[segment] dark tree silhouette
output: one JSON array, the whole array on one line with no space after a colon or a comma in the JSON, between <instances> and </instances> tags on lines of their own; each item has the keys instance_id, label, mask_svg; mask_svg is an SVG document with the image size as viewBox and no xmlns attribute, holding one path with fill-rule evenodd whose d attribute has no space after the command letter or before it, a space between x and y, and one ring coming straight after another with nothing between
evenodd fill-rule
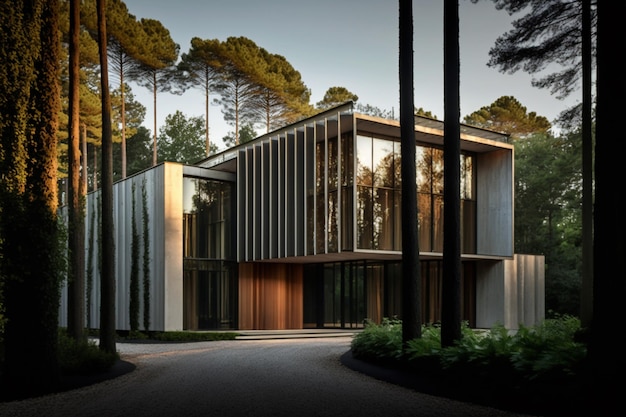
<instances>
[{"instance_id":1,"label":"dark tree silhouette","mask_svg":"<svg viewBox=\"0 0 626 417\"><path fill-rule=\"evenodd\" d=\"M101 236L100 240L102 247L101 282L100 331L100 349L106 352L112 353L116 351L115 336L116 331L115 326L115 262L114 241L113 196L112 139L111 116L111 101L109 92L107 50L106 13L106 0L97 0L98 36L101 72L102 112L102 183Z\"/></svg>"},{"instance_id":2,"label":"dark tree silhouette","mask_svg":"<svg viewBox=\"0 0 626 417\"><path fill-rule=\"evenodd\" d=\"M402 228L402 287L403 291L402 302L402 339L405 346L409 340L421 337L421 321L420 317L421 305L421 282L419 256L419 248L417 226L417 201L415 156L416 152L414 110L413 57L413 23L412 0L400 0L399 7L399 52L401 155Z\"/></svg>"},{"instance_id":3,"label":"dark tree silhouette","mask_svg":"<svg viewBox=\"0 0 626 417\"><path fill-rule=\"evenodd\" d=\"M626 0L597 0L597 95L595 161L594 249L593 313L589 351L592 372L591 385L594 394L593 403L603 405L596 411L611 414L622 405L622 389L615 381L623 377L626 367L626 357L623 353L626 337L623 329L623 299L626 292L626 220L622 205L617 203L615 194L620 192L616 182L623 176L622 158L626 153L626 142L623 138L623 110L615 103L615 99L626 95L626 81L621 64L626 52L626 28L623 23L623 18L626 14Z\"/></svg>"},{"instance_id":4,"label":"dark tree silhouette","mask_svg":"<svg viewBox=\"0 0 626 417\"><path fill-rule=\"evenodd\" d=\"M79 43L80 27L80 2L76 0L70 0L69 87L69 114L68 129L69 133L68 148L68 178L69 182L68 215L68 255L69 261L68 276L68 324L67 328L69 336L78 340L82 339L85 322L85 273L84 240L85 236L83 188L81 181L80 122L79 118L80 110L80 93L79 89L80 81Z\"/></svg>"},{"instance_id":5,"label":"dark tree silhouette","mask_svg":"<svg viewBox=\"0 0 626 417\"><path fill-rule=\"evenodd\" d=\"M461 279L460 210L460 97L459 93L460 73L459 42L459 23L458 0L444 0L444 163L444 223L443 256L442 309L441 346L451 346L461 338Z\"/></svg>"}]
</instances>

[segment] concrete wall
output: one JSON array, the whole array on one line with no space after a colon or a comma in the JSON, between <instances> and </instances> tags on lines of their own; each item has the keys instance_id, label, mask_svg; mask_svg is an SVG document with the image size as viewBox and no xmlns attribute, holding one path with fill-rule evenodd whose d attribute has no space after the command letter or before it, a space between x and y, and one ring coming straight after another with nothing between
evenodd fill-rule
<instances>
[{"instance_id":1,"label":"concrete wall","mask_svg":"<svg viewBox=\"0 0 626 417\"><path fill-rule=\"evenodd\" d=\"M502 324L509 329L518 329L520 325L530 326L540 323L545 317L545 257L538 255L516 255L511 260L497 261L482 261L477 263L476 303L476 328L490 328L496 324Z\"/></svg>"},{"instance_id":2,"label":"concrete wall","mask_svg":"<svg viewBox=\"0 0 626 417\"><path fill-rule=\"evenodd\" d=\"M477 154L476 159L477 166L476 173L476 209L477 217L476 222L477 254L493 256L513 256L513 151L508 149Z\"/></svg>"},{"instance_id":3,"label":"concrete wall","mask_svg":"<svg viewBox=\"0 0 626 417\"><path fill-rule=\"evenodd\" d=\"M163 272L163 330L174 331L183 329L183 165L173 164L166 164L164 174L160 179L164 183L159 187L164 192L158 197L162 198L158 207L163 207L163 213L162 217L163 227L158 230L164 234L159 238L162 244Z\"/></svg>"},{"instance_id":4,"label":"concrete wall","mask_svg":"<svg viewBox=\"0 0 626 417\"><path fill-rule=\"evenodd\" d=\"M113 187L113 207L115 251L116 307L116 329L121 330L130 330L129 304L130 300L130 278L132 263L132 222L134 221L140 236L138 265L140 286L139 328L143 330L143 256L144 252L142 191L147 193L147 213L149 221L150 285L150 330L182 330L183 323L182 230L182 214L183 194L182 187L183 165L166 163L116 183ZM86 270L91 272L91 299L86 312L86 327L98 328L100 317L100 278L98 261L100 224L100 191L87 195L85 224ZM60 326L67 326L67 290L65 285L62 289L60 312ZM133 198L135 202L135 214L132 209Z\"/></svg>"}]
</instances>

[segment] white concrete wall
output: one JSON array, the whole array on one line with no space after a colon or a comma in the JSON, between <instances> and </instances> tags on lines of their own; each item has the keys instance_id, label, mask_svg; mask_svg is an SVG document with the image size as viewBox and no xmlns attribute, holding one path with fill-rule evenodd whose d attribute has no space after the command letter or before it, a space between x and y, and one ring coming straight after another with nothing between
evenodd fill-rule
<instances>
[{"instance_id":1,"label":"white concrete wall","mask_svg":"<svg viewBox=\"0 0 626 417\"><path fill-rule=\"evenodd\" d=\"M476 235L477 254L493 256L513 256L513 151L508 149L478 154L476 158L477 167L476 172L476 211L477 215L476 224Z\"/></svg>"},{"instance_id":2,"label":"white concrete wall","mask_svg":"<svg viewBox=\"0 0 626 417\"><path fill-rule=\"evenodd\" d=\"M182 330L183 325L182 244L182 210L183 192L182 188L183 166L179 164L165 163L116 183L113 188L114 205L113 210L114 221L116 292L116 329L121 330L130 330L129 304L130 292L130 275L132 263L131 251L132 237L132 220L136 222L137 230L140 234L139 257L136 261L139 267L140 299L139 328L143 330L143 224L142 191L144 187L147 193L147 211L149 219L150 281L150 330L162 331L167 330ZM99 328L100 308L100 280L98 260L99 247L98 243L100 202L100 192L96 191L87 196L86 212L85 261L87 265L90 251L92 262L91 271L93 278L90 309L86 313L87 317L86 326L93 328ZM62 291L59 317L61 326L67 326L67 288L63 286ZM135 215L132 215L133 185L134 183ZM90 230L94 227L93 235L90 240Z\"/></svg>"},{"instance_id":3,"label":"white concrete wall","mask_svg":"<svg viewBox=\"0 0 626 417\"><path fill-rule=\"evenodd\" d=\"M162 220L163 224L160 230L164 234L160 238L163 263L163 298L162 302L163 310L163 330L173 331L178 330L183 330L183 165L173 164L166 164L160 187L164 192L160 195L163 211Z\"/></svg>"},{"instance_id":4,"label":"white concrete wall","mask_svg":"<svg viewBox=\"0 0 626 417\"><path fill-rule=\"evenodd\" d=\"M477 264L476 305L476 328L490 328L496 324L502 324L509 329L518 329L520 325L530 326L540 323L545 317L545 257L538 255L521 255L515 254L513 259L501 261L482 261Z\"/></svg>"}]
</instances>

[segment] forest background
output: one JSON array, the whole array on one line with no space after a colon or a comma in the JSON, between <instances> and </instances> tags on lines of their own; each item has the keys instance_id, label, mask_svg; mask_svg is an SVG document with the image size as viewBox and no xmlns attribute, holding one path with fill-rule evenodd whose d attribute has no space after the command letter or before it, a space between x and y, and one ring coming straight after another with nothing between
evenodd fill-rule
<instances>
[{"instance_id":1,"label":"forest background","mask_svg":"<svg viewBox=\"0 0 626 417\"><path fill-rule=\"evenodd\" d=\"M394 110L361 103L355 93L342 86L329 86L323 98L312 105L311 93L299 73L285 57L268 51L242 35L220 39L192 38L189 52L183 53L160 21L131 15L122 1L110 0L105 11L101 1L81 1L81 32L70 32L70 22L79 18L68 11L72 1L51 2L37 1L17 5L3 4L0 15L4 34L0 47L9 65L1 66L1 144L0 289L5 295L0 306L0 325L30 339L6 338L7 357L25 355L15 348L45 346L56 337L55 286L60 283L54 275L63 273L62 235L56 224L56 206L76 197L75 174L80 171L82 193L100 189L110 195L111 182L166 160L191 163L214 152L217 147L209 136L208 104L214 102L233 129L222 141L234 145L348 100L354 101L358 112L394 119ZM567 108L554 122L525 108L515 97L504 95L465 116L463 122L508 133L516 151L516 185L515 226L516 252L546 255L546 305L549 313L576 314L580 308L580 268L585 259L580 246L589 241L581 236L583 188L582 157L592 153L581 149L581 135L586 119L578 107ZM533 80L532 84L566 98L577 91L581 73L580 42L593 36L580 36L580 12L589 1L548 2L492 0L513 15L531 6L531 12L512 22L515 28L497 39L487 64L504 72L524 71L536 75L553 62L563 68ZM191 88L201 89L205 98L205 117L188 117L179 110L167 116L163 126L157 127L156 106L166 93L181 94ZM619 262L619 256L609 256L622 246L609 245L606 218L595 214L597 246L594 256L604 257L604 265ZM594 299L614 299L623 280L595 276ZM153 129L143 126L148 106L135 100L129 81L152 93ZM609 322L612 303L597 302L598 326ZM41 356L31 355L33 371L53 362L50 351ZM599 187L596 196L602 210L609 207L610 190ZM603 138L611 137L609 110L604 106ZM596 174L613 175L617 164L596 165ZM35 323L38 319L49 323L25 333L19 322ZM21 364L7 361L6 375L19 376ZM434 118L429 109L409 107L417 114ZM610 213L613 226L620 227L623 216ZM607 332L596 332L593 339L608 343ZM80 42L80 63L70 50ZM614 88L621 88L620 79L609 72ZM13 321L3 320L3 309L10 310ZM77 140L80 125L81 152L74 148ZM599 147L605 160L609 160L607 148ZM56 177L61 180L57 200ZM69 271L69 285L77 282ZM22 303L29 297L41 302ZM70 258L79 252L69 247ZM105 12L108 30L102 25ZM82 265L72 258L71 265Z\"/></svg>"},{"instance_id":2,"label":"forest background","mask_svg":"<svg viewBox=\"0 0 626 417\"><path fill-rule=\"evenodd\" d=\"M362 103L357 92L344 86L330 85L321 100L311 104L311 91L297 70L281 55L270 52L246 37L236 35L223 40L192 38L186 51L173 40L169 30L158 21L131 15L124 2L111 0L108 5L111 24L109 47L113 109L113 177L118 180L165 160L193 163L218 150L218 145L229 147L348 100L354 100L358 112L388 118L398 118L397 110L377 108L375 103ZM578 85L573 84L568 92L550 90L570 104L554 121L527 109L516 97L505 95L464 115L463 122L507 133L515 145L515 249L517 253L542 254L546 256L546 308L549 315L553 313L578 315L580 310L582 225L582 155L580 119L577 115L580 108L575 99ZM99 188L100 109L97 45L93 36L95 28L95 1L87 1L81 10L84 31L81 36L81 121L87 177L85 182L88 192ZM192 92L196 94L195 108L205 109L205 115L189 115L178 109L159 121L156 109L177 97L184 97ZM60 144L60 204L64 202L67 168L66 157L67 125L67 83L64 83L64 111L61 115ZM232 130L221 138L210 137L209 113L214 115L219 108L223 120ZM493 44L490 67L503 70L503 65L496 62L498 51ZM68 39L69 17L60 19L68 25L62 27L62 38ZM436 118L431 109L418 108L415 113ZM135 99L138 90L143 97L149 96L152 102L140 102ZM152 113L152 130L146 127L147 113ZM63 2L62 14L67 14L67 2ZM68 51L64 48L64 61Z\"/></svg>"}]
</instances>

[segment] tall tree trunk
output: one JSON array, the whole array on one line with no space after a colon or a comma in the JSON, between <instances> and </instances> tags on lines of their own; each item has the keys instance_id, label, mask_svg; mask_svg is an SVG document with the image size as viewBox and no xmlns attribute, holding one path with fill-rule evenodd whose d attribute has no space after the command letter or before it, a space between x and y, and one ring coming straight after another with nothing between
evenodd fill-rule
<instances>
[{"instance_id":1,"label":"tall tree trunk","mask_svg":"<svg viewBox=\"0 0 626 417\"><path fill-rule=\"evenodd\" d=\"M153 136L153 167L157 164L158 160L157 155L158 157L157 148L157 84L156 71L153 71L153 120L153 127L154 131Z\"/></svg>"},{"instance_id":2,"label":"tall tree trunk","mask_svg":"<svg viewBox=\"0 0 626 417\"><path fill-rule=\"evenodd\" d=\"M120 84L121 108L120 112L121 120L121 175L122 179L125 179L127 175L127 171L126 138L126 128L125 105L125 95L124 74L124 70L123 57L121 60L119 77L120 75Z\"/></svg>"},{"instance_id":3,"label":"tall tree trunk","mask_svg":"<svg viewBox=\"0 0 626 417\"><path fill-rule=\"evenodd\" d=\"M417 222L417 203L415 121L414 113L413 54L413 21L412 0L399 0L399 66L401 149L401 183L402 201L401 205L402 221L402 287L403 291L402 300L402 340L405 347L408 341L421 337L421 321L420 317L421 305L421 284Z\"/></svg>"},{"instance_id":4,"label":"tall tree trunk","mask_svg":"<svg viewBox=\"0 0 626 417\"><path fill-rule=\"evenodd\" d=\"M82 122L81 129L81 147L82 145L81 160L82 167L81 174L81 185L83 200L87 194L88 190L88 176L87 143L87 131L86 124Z\"/></svg>"},{"instance_id":5,"label":"tall tree trunk","mask_svg":"<svg viewBox=\"0 0 626 417\"><path fill-rule=\"evenodd\" d=\"M0 100L0 114L8 116L0 118L0 260L0 277L4 282L4 297L7 321L4 336L4 368L1 376L0 397L13 398L46 393L56 388L59 380L58 365L58 318L60 277L63 273L57 219L57 144L58 114L60 107L59 68L58 1L3 2L0 8L0 49L6 53L0 74L0 94L6 100ZM14 68L21 68L17 74Z\"/></svg>"},{"instance_id":6,"label":"tall tree trunk","mask_svg":"<svg viewBox=\"0 0 626 417\"><path fill-rule=\"evenodd\" d=\"M205 151L207 158L210 153L210 148L209 125L209 100L210 96L209 91L209 84L208 79L205 83L205 118L206 116L205 123L205 143L206 151Z\"/></svg>"},{"instance_id":7,"label":"tall tree trunk","mask_svg":"<svg viewBox=\"0 0 626 417\"><path fill-rule=\"evenodd\" d=\"M98 185L98 161L97 146L94 144L92 144L93 156L93 172L92 176L93 180L93 184L92 191L94 191L98 190L99 186Z\"/></svg>"},{"instance_id":8,"label":"tall tree trunk","mask_svg":"<svg viewBox=\"0 0 626 417\"><path fill-rule=\"evenodd\" d=\"M592 373L591 383L596 396L593 400L594 404L602 404L602 409L609 413L621 406L622 388L613 382L624 376L626 369L626 357L623 353L623 348L626 343L626 334L623 330L623 301L626 290L626 218L622 206L616 199L619 192L619 179L623 177L623 157L626 153L623 124L623 110L614 100L626 96L626 81L621 64L626 53L626 29L622 20L626 13L626 0L597 0L597 91L595 157L594 251L593 312L589 350Z\"/></svg>"},{"instance_id":9,"label":"tall tree trunk","mask_svg":"<svg viewBox=\"0 0 626 417\"><path fill-rule=\"evenodd\" d=\"M84 277L85 273L84 256L84 233L85 235L83 200L81 183L80 132L79 118L80 108L80 95L79 91L80 79L79 46L80 22L80 0L70 0L69 86L69 109L68 178L69 182L68 227L69 231L68 242L69 261L68 294L68 335L78 340L83 339L85 318L84 311Z\"/></svg>"},{"instance_id":10,"label":"tall tree trunk","mask_svg":"<svg viewBox=\"0 0 626 417\"><path fill-rule=\"evenodd\" d=\"M582 194L582 269L581 302L581 322L584 327L588 327L591 323L593 307L593 145L592 122L592 57L591 0L582 0L582 179L583 183Z\"/></svg>"},{"instance_id":11,"label":"tall tree trunk","mask_svg":"<svg viewBox=\"0 0 626 417\"><path fill-rule=\"evenodd\" d=\"M444 168L444 231L443 256L442 311L441 346L452 346L461 336L461 313L460 309L461 291L460 200L460 97L459 89L460 77L459 39L459 21L458 0L444 0L444 144L443 148Z\"/></svg>"},{"instance_id":12,"label":"tall tree trunk","mask_svg":"<svg viewBox=\"0 0 626 417\"><path fill-rule=\"evenodd\" d=\"M111 102L109 90L107 52L106 9L106 0L97 0L98 34L101 74L102 114L102 177L101 241L102 251L101 284L100 331L100 349L111 353L116 351L115 336L115 301L116 294L114 233L113 214L113 197L112 140L111 117Z\"/></svg>"}]
</instances>

